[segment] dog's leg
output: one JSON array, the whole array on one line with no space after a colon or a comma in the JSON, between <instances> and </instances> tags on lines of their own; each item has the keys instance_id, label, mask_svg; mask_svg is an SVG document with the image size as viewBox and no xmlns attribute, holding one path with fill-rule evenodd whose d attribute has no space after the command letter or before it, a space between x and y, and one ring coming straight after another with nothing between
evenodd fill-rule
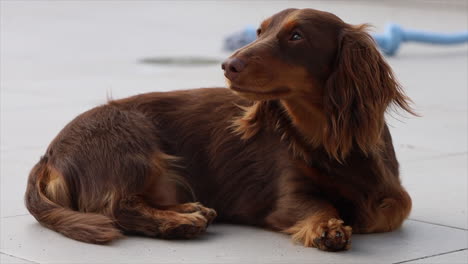
<instances>
[{"instance_id":1,"label":"dog's leg","mask_svg":"<svg viewBox=\"0 0 468 264\"><path fill-rule=\"evenodd\" d=\"M307 247L315 247L322 250L329 251L337 251L350 249L352 229L350 226L345 226L343 221L339 217L338 211L329 203L319 199L315 200L309 198L308 200L296 200L301 208L297 208L285 207L279 208L267 218L267 222L270 227L291 235L293 240L302 244Z\"/></svg>"},{"instance_id":2,"label":"dog's leg","mask_svg":"<svg viewBox=\"0 0 468 264\"><path fill-rule=\"evenodd\" d=\"M184 213L180 213L172 210L163 210L157 209L149 205L142 197L136 196L131 196L121 200L119 208L116 214L117 224L124 232L142 234L148 236L164 238L170 239L175 238L192 238L204 232L212 218L204 216L204 211L210 211L210 216L213 212L209 209L200 207L195 210ZM188 204L174 207L175 208L189 208Z\"/></svg>"}]
</instances>

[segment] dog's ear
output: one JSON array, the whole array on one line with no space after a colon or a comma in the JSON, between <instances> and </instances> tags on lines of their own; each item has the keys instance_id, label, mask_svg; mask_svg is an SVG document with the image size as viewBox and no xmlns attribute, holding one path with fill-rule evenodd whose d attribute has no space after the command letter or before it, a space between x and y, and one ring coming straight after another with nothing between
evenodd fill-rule
<instances>
[{"instance_id":1,"label":"dog's ear","mask_svg":"<svg viewBox=\"0 0 468 264\"><path fill-rule=\"evenodd\" d=\"M384 114L389 105L394 104L409 112L413 113L409 105L409 100L403 92L390 67L379 52L373 39L366 31L367 25L355 26L348 25L342 31L339 37L339 45L333 70L326 82L324 93L324 107L328 117L327 130L324 137L324 146L330 156L342 161L350 151L356 147L366 154L378 150L382 142L381 137L383 128L385 123Z\"/></svg>"}]
</instances>

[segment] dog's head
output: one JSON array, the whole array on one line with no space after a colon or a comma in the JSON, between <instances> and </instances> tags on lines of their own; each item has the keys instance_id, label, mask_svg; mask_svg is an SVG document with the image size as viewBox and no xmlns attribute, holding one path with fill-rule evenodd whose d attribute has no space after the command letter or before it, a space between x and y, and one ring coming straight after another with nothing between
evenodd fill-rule
<instances>
[{"instance_id":1,"label":"dog's head","mask_svg":"<svg viewBox=\"0 0 468 264\"><path fill-rule=\"evenodd\" d=\"M353 144L357 144L364 152L370 151L371 146L378 143L384 124L384 114L388 106L393 103L407 111L412 112L407 102L408 98L404 95L390 68L376 47L374 40L366 31L366 25L354 26L346 23L333 14L311 9L287 9L276 14L262 22L257 32L258 36L256 41L238 50L222 64L229 88L243 97L253 100L286 100L294 98L307 98L325 117L327 124L324 128L323 142L329 153L336 157L346 154Z\"/></svg>"},{"instance_id":2,"label":"dog's head","mask_svg":"<svg viewBox=\"0 0 468 264\"><path fill-rule=\"evenodd\" d=\"M287 9L263 21L257 31L258 39L252 43L238 50L224 62L222 66L230 88L242 96L255 100L274 99L282 98L302 93L319 93L316 82L325 79L330 72L338 47L341 20L332 14L310 9L299 10L295 9Z\"/></svg>"}]
</instances>

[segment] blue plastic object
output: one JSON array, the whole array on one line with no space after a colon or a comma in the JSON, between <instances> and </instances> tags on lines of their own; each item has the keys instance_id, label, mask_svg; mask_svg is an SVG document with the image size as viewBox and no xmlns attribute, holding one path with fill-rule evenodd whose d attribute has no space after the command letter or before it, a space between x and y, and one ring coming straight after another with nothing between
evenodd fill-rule
<instances>
[{"instance_id":1,"label":"blue plastic object","mask_svg":"<svg viewBox=\"0 0 468 264\"><path fill-rule=\"evenodd\" d=\"M374 34L372 35L375 40L383 52L387 55L391 56L395 55L401 44L401 43L410 41L431 44L447 45L454 44L460 44L468 41L468 31L459 33L449 34L434 33L421 31L411 30L407 30L403 29L400 25L391 23L386 26L385 34Z\"/></svg>"},{"instance_id":2,"label":"blue plastic object","mask_svg":"<svg viewBox=\"0 0 468 264\"><path fill-rule=\"evenodd\" d=\"M382 34L374 34L372 35L382 52L389 56L394 56L403 42L415 42L431 44L447 45L460 44L468 42L468 31L464 32L448 34L428 32L404 29L398 24L391 23L386 26L386 31ZM224 48L227 50L232 51L242 47L252 42L256 39L256 29L252 26L248 26L243 31L235 33L226 38L224 44Z\"/></svg>"},{"instance_id":3,"label":"blue plastic object","mask_svg":"<svg viewBox=\"0 0 468 264\"><path fill-rule=\"evenodd\" d=\"M228 51L233 51L238 49L252 42L257 38L256 33L256 28L253 26L249 25L243 30L239 32L234 33L227 37L224 42L224 49Z\"/></svg>"}]
</instances>

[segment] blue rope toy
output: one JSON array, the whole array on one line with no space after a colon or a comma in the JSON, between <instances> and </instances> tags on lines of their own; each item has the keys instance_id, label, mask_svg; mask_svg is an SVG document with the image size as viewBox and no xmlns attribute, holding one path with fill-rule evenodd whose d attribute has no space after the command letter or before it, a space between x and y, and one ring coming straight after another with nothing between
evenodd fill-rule
<instances>
[{"instance_id":1,"label":"blue rope toy","mask_svg":"<svg viewBox=\"0 0 468 264\"><path fill-rule=\"evenodd\" d=\"M394 56L403 42L415 42L431 44L448 45L461 44L468 41L468 31L450 34L446 34L436 33L405 29L397 24L390 23L386 27L384 34L373 34L372 36L384 54L390 56ZM256 29L252 26L247 26L243 31L232 34L225 39L224 46L224 50L232 51L240 48L252 42L256 39Z\"/></svg>"}]
</instances>

